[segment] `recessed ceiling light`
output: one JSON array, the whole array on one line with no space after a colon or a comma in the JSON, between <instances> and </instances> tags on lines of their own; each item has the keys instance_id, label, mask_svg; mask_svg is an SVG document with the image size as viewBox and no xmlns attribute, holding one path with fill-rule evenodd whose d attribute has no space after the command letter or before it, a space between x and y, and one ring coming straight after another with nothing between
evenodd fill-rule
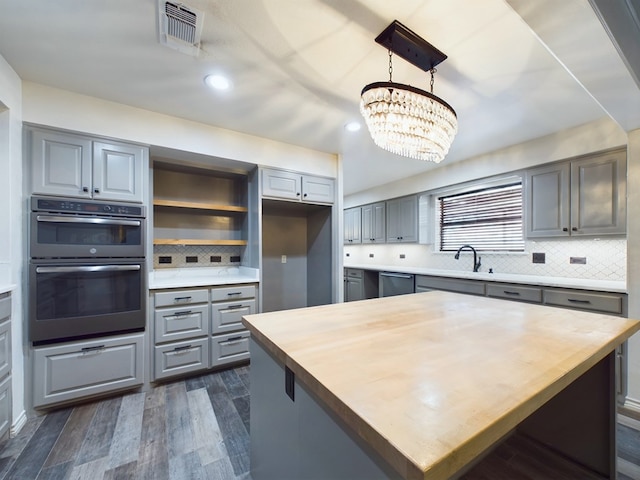
<instances>
[{"instance_id":1,"label":"recessed ceiling light","mask_svg":"<svg viewBox=\"0 0 640 480\"><path fill-rule=\"evenodd\" d=\"M230 80L226 77L222 75L218 74L213 74L205 77L204 81L206 85L213 89L218 90L227 90L231 88L231 84Z\"/></svg>"},{"instance_id":2,"label":"recessed ceiling light","mask_svg":"<svg viewBox=\"0 0 640 480\"><path fill-rule=\"evenodd\" d=\"M346 130L350 132L355 132L360 130L361 129L361 125L360 123L356 121L353 121L348 123L344 126L345 130Z\"/></svg>"}]
</instances>

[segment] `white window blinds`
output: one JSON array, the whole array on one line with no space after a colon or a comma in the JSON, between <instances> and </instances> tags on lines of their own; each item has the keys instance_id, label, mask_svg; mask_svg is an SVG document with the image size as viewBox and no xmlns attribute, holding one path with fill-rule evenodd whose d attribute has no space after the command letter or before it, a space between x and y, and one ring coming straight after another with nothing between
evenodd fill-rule
<instances>
[{"instance_id":1,"label":"white window blinds","mask_svg":"<svg viewBox=\"0 0 640 480\"><path fill-rule=\"evenodd\" d=\"M468 244L472 246L477 250L488 251L523 251L524 247L522 214L523 210L522 189L522 182L487 188L438 198L440 225L440 251L455 251L463 245Z\"/></svg>"}]
</instances>

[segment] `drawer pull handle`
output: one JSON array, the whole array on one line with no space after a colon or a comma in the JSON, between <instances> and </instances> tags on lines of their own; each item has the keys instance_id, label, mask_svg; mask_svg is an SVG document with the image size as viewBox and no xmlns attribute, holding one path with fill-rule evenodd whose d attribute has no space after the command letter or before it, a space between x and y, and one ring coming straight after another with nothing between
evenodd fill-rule
<instances>
[{"instance_id":1,"label":"drawer pull handle","mask_svg":"<svg viewBox=\"0 0 640 480\"><path fill-rule=\"evenodd\" d=\"M185 352L193 347L192 346L191 344L188 345L179 347L175 347L173 351L176 352Z\"/></svg>"},{"instance_id":2,"label":"drawer pull handle","mask_svg":"<svg viewBox=\"0 0 640 480\"><path fill-rule=\"evenodd\" d=\"M519 292L513 291L503 290L503 293L507 295L512 295L519 296L520 294Z\"/></svg>"},{"instance_id":3,"label":"drawer pull handle","mask_svg":"<svg viewBox=\"0 0 640 480\"><path fill-rule=\"evenodd\" d=\"M85 347L81 348L81 352L84 354L92 353L96 353L101 351L105 349L105 345L99 345L97 346L89 347Z\"/></svg>"},{"instance_id":4,"label":"drawer pull handle","mask_svg":"<svg viewBox=\"0 0 640 480\"><path fill-rule=\"evenodd\" d=\"M238 305L232 305L227 307L227 310L235 310L245 308L245 305L241 305L242 304Z\"/></svg>"},{"instance_id":5,"label":"drawer pull handle","mask_svg":"<svg viewBox=\"0 0 640 480\"><path fill-rule=\"evenodd\" d=\"M225 346L236 344L237 344L247 339L243 337L232 337L225 341L220 343L220 345Z\"/></svg>"},{"instance_id":6,"label":"drawer pull handle","mask_svg":"<svg viewBox=\"0 0 640 480\"><path fill-rule=\"evenodd\" d=\"M568 301L574 303L584 304L588 304L592 303L588 300L574 299L569 298Z\"/></svg>"},{"instance_id":7,"label":"drawer pull handle","mask_svg":"<svg viewBox=\"0 0 640 480\"><path fill-rule=\"evenodd\" d=\"M231 292L226 295L230 296L242 295L242 292Z\"/></svg>"},{"instance_id":8,"label":"drawer pull handle","mask_svg":"<svg viewBox=\"0 0 640 480\"><path fill-rule=\"evenodd\" d=\"M190 296L187 296L183 297L174 297L174 302L176 303L187 302L191 300L193 298Z\"/></svg>"},{"instance_id":9,"label":"drawer pull handle","mask_svg":"<svg viewBox=\"0 0 640 480\"><path fill-rule=\"evenodd\" d=\"M186 310L188 311L184 311L176 312L175 311L174 316L186 316L192 314L192 311L190 310Z\"/></svg>"}]
</instances>

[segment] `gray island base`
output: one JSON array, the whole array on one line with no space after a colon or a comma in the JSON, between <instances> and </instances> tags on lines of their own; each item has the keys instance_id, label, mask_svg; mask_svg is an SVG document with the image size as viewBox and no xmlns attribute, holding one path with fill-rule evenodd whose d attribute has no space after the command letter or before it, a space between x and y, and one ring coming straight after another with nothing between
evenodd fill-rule
<instances>
[{"instance_id":1,"label":"gray island base","mask_svg":"<svg viewBox=\"0 0 640 480\"><path fill-rule=\"evenodd\" d=\"M439 292L428 293L248 316L244 320L251 333L251 473L253 480L301 480L519 478L502 469L505 460L494 454L504 445L535 445L525 453L543 452L528 468L540 467L538 478L616 479L615 424L615 347L640 328L637 321L526 304L513 306L505 313L503 301Z\"/></svg>"}]
</instances>

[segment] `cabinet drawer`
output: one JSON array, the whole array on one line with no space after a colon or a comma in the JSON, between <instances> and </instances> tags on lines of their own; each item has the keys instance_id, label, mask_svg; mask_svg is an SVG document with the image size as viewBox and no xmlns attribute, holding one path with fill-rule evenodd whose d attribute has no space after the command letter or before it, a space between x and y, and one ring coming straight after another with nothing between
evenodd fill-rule
<instances>
[{"instance_id":1,"label":"cabinet drawer","mask_svg":"<svg viewBox=\"0 0 640 480\"><path fill-rule=\"evenodd\" d=\"M0 384L0 437L2 437L10 428L12 416L11 413L12 406L11 383L11 376L7 376Z\"/></svg>"},{"instance_id":2,"label":"cabinet drawer","mask_svg":"<svg viewBox=\"0 0 640 480\"><path fill-rule=\"evenodd\" d=\"M155 343L180 340L209 334L208 304L183 307L178 307L156 310L155 315Z\"/></svg>"},{"instance_id":3,"label":"cabinet drawer","mask_svg":"<svg viewBox=\"0 0 640 480\"><path fill-rule=\"evenodd\" d=\"M362 278L363 274L363 270L359 269L347 268L345 270L345 274L347 277L354 278Z\"/></svg>"},{"instance_id":4,"label":"cabinet drawer","mask_svg":"<svg viewBox=\"0 0 640 480\"><path fill-rule=\"evenodd\" d=\"M155 306L158 307L168 306L185 305L196 303L203 303L208 302L208 289L199 289L197 290L187 290L159 292L155 293Z\"/></svg>"},{"instance_id":5,"label":"cabinet drawer","mask_svg":"<svg viewBox=\"0 0 640 480\"><path fill-rule=\"evenodd\" d=\"M215 288L211 289L211 302L224 301L230 301L243 298L255 298L255 285L238 285L229 287Z\"/></svg>"},{"instance_id":6,"label":"cabinet drawer","mask_svg":"<svg viewBox=\"0 0 640 480\"><path fill-rule=\"evenodd\" d=\"M0 324L0 379L9 373L11 369L11 322L7 320Z\"/></svg>"},{"instance_id":7,"label":"cabinet drawer","mask_svg":"<svg viewBox=\"0 0 640 480\"><path fill-rule=\"evenodd\" d=\"M212 326L211 330L212 334L227 332L243 329L242 320L243 316L255 313L255 300L244 300L240 302L225 302L212 304Z\"/></svg>"},{"instance_id":8,"label":"cabinet drawer","mask_svg":"<svg viewBox=\"0 0 640 480\"><path fill-rule=\"evenodd\" d=\"M544 303L550 305L555 305L616 314L623 314L623 300L621 296L616 294L596 293L583 292L568 290L559 290L544 290Z\"/></svg>"},{"instance_id":9,"label":"cabinet drawer","mask_svg":"<svg viewBox=\"0 0 640 480\"><path fill-rule=\"evenodd\" d=\"M5 319L9 318L11 314L11 298L9 292L4 294L0 294L0 323Z\"/></svg>"},{"instance_id":10,"label":"cabinet drawer","mask_svg":"<svg viewBox=\"0 0 640 480\"><path fill-rule=\"evenodd\" d=\"M211 361L212 367L250 358L249 357L249 344L250 334L247 330L223 335L218 335L211 337Z\"/></svg>"},{"instance_id":11,"label":"cabinet drawer","mask_svg":"<svg viewBox=\"0 0 640 480\"><path fill-rule=\"evenodd\" d=\"M159 379L189 372L201 370L208 368L209 360L209 338L205 337L155 347L155 379Z\"/></svg>"},{"instance_id":12,"label":"cabinet drawer","mask_svg":"<svg viewBox=\"0 0 640 480\"><path fill-rule=\"evenodd\" d=\"M517 286L509 284L488 283L486 286L486 292L487 296L492 297L540 303L542 300L542 291L540 288L520 286Z\"/></svg>"},{"instance_id":13,"label":"cabinet drawer","mask_svg":"<svg viewBox=\"0 0 640 480\"><path fill-rule=\"evenodd\" d=\"M143 384L143 335L129 335L120 337L112 337L88 341L34 349L34 406L38 407L136 386Z\"/></svg>"},{"instance_id":14,"label":"cabinet drawer","mask_svg":"<svg viewBox=\"0 0 640 480\"><path fill-rule=\"evenodd\" d=\"M454 279L442 277L434 277L418 275L416 277L416 288L427 289L445 290L459 293L463 293L479 295L485 295L485 286L484 282L460 279Z\"/></svg>"}]
</instances>

